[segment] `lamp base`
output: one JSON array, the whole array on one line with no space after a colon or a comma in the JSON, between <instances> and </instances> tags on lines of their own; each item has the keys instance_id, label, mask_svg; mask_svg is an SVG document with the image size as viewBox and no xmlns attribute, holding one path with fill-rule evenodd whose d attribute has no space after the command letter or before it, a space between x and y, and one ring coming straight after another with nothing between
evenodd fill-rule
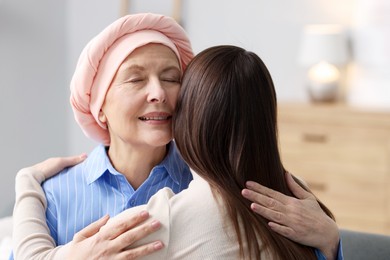
<instances>
[{"instance_id":1,"label":"lamp base","mask_svg":"<svg viewBox=\"0 0 390 260\"><path fill-rule=\"evenodd\" d=\"M308 71L307 84L308 82L308 91L312 101L321 102L331 102L337 99L339 94L340 72L336 66L325 61L322 61L317 64L313 65Z\"/></svg>"},{"instance_id":2,"label":"lamp base","mask_svg":"<svg viewBox=\"0 0 390 260\"><path fill-rule=\"evenodd\" d=\"M309 96L311 101L314 102L333 102L337 101L339 94L339 87L337 83L337 82L322 83L316 82L309 82L308 87L307 86Z\"/></svg>"}]
</instances>

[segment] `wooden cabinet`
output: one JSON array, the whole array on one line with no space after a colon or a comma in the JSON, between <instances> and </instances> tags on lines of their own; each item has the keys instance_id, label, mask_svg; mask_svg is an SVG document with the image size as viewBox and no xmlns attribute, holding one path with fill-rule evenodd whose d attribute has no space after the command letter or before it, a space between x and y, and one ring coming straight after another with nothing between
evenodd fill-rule
<instances>
[{"instance_id":1,"label":"wooden cabinet","mask_svg":"<svg viewBox=\"0 0 390 260\"><path fill-rule=\"evenodd\" d=\"M342 228L386 234L390 234L390 111L368 111L339 104L324 104L320 105L308 104L294 104L280 103L278 108L279 136L283 163L287 169L304 180L321 201L327 205L335 215L338 225Z\"/></svg>"}]
</instances>

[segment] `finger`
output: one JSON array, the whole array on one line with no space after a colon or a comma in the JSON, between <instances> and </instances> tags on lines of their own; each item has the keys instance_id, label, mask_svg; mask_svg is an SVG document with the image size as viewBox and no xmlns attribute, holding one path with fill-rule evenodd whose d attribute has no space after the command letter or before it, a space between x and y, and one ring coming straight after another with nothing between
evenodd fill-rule
<instances>
[{"instance_id":1,"label":"finger","mask_svg":"<svg viewBox=\"0 0 390 260\"><path fill-rule=\"evenodd\" d=\"M252 203L250 207L251 207L252 211L271 221L277 222L277 223L285 225L287 224L286 221L285 215L282 212L273 210L264 206L254 203Z\"/></svg>"},{"instance_id":2,"label":"finger","mask_svg":"<svg viewBox=\"0 0 390 260\"><path fill-rule=\"evenodd\" d=\"M143 256L149 255L152 253L162 249L164 246L162 242L161 241L157 241L151 243L134 248L125 250L121 254L120 259L136 259Z\"/></svg>"},{"instance_id":3,"label":"finger","mask_svg":"<svg viewBox=\"0 0 390 260\"><path fill-rule=\"evenodd\" d=\"M241 193L242 193L243 197L255 203L263 206L270 209L274 210L281 211L282 207L282 204L276 200L272 198L259 193L248 189L243 189Z\"/></svg>"},{"instance_id":4,"label":"finger","mask_svg":"<svg viewBox=\"0 0 390 260\"><path fill-rule=\"evenodd\" d=\"M274 199L279 202L284 204L288 203L290 197L279 192L268 188L258 183L251 181L247 181L246 183L246 187L251 190L263 195L265 195Z\"/></svg>"},{"instance_id":5,"label":"finger","mask_svg":"<svg viewBox=\"0 0 390 260\"><path fill-rule=\"evenodd\" d=\"M156 220L154 220L148 223L144 223L124 233L117 238L115 239L118 241L118 245L121 249L126 248L130 246L137 241L138 241L152 233L156 231L161 227L161 223Z\"/></svg>"},{"instance_id":6,"label":"finger","mask_svg":"<svg viewBox=\"0 0 390 260\"><path fill-rule=\"evenodd\" d=\"M273 222L269 222L268 224L271 229L275 232L283 236L295 241L295 231L290 227L278 224L278 223Z\"/></svg>"},{"instance_id":7,"label":"finger","mask_svg":"<svg viewBox=\"0 0 390 260\"><path fill-rule=\"evenodd\" d=\"M82 153L82 154L75 156L71 156L60 158L61 160L62 158L62 165L59 165L63 168L64 168L68 167L73 166L83 161L87 158L87 154L86 153Z\"/></svg>"},{"instance_id":8,"label":"finger","mask_svg":"<svg viewBox=\"0 0 390 260\"><path fill-rule=\"evenodd\" d=\"M67 167L73 166L85 160L87 156L84 152L83 154L76 156L63 157L51 158L44 161L33 166L36 169L44 175L42 176L46 179L49 178L62 170Z\"/></svg>"},{"instance_id":9,"label":"finger","mask_svg":"<svg viewBox=\"0 0 390 260\"><path fill-rule=\"evenodd\" d=\"M114 218L110 219L110 220L106 225L101 228L102 238L105 239L112 240L124 233L132 229L138 225L142 223L149 218L149 213L144 210L138 213L134 213L130 211L125 211L121 213Z\"/></svg>"},{"instance_id":10,"label":"finger","mask_svg":"<svg viewBox=\"0 0 390 260\"><path fill-rule=\"evenodd\" d=\"M292 193L298 198L300 199L304 199L310 197L311 195L312 194L308 192L297 183L294 179L291 173L287 172L286 173L286 178L287 184Z\"/></svg>"},{"instance_id":11,"label":"finger","mask_svg":"<svg viewBox=\"0 0 390 260\"><path fill-rule=\"evenodd\" d=\"M80 242L87 238L88 238L94 235L99 231L101 227L105 225L109 219L110 218L109 215L105 215L105 216L94 222L90 224L86 227L81 230L74 235L73 240L75 242Z\"/></svg>"}]
</instances>

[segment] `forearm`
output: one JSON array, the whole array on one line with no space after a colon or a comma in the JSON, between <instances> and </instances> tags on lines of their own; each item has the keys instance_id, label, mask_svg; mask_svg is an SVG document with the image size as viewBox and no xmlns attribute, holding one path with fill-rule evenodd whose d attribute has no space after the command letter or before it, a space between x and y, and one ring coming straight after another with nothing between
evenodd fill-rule
<instances>
[{"instance_id":1,"label":"forearm","mask_svg":"<svg viewBox=\"0 0 390 260\"><path fill-rule=\"evenodd\" d=\"M40 184L43 179L40 173L30 168L23 169L17 174L15 188L16 194L16 198L13 216L13 249L15 260L24 259L55 259L62 254L64 250L59 247L56 248L55 243L50 234L46 221L45 211L46 209L46 199Z\"/></svg>"},{"instance_id":2,"label":"forearm","mask_svg":"<svg viewBox=\"0 0 390 260\"><path fill-rule=\"evenodd\" d=\"M81 259L113 259L118 257L129 259L134 259L148 255L162 248L163 244L155 241L127 249L128 246L159 229L162 224L156 223L148 223L149 214L147 213L140 217L140 214L126 215L123 221L112 222L108 227L102 228L108 220L107 216L91 224L78 232L75 236L72 241L63 246L56 246L46 222L46 198L44 193L40 184L43 180L67 166L80 162L84 158L80 157L69 157L69 160L61 158L57 159L50 159L38 165L40 167L32 167L21 170L16 177L16 201L14 209L14 226L13 243L14 257L16 260L23 259L62 259L70 259L74 260Z\"/></svg>"}]
</instances>

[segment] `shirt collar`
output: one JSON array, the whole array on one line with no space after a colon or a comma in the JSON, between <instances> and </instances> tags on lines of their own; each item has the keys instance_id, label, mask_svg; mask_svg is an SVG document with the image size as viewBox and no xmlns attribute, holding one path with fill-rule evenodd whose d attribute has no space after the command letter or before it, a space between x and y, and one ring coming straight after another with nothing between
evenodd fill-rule
<instances>
[{"instance_id":1,"label":"shirt collar","mask_svg":"<svg viewBox=\"0 0 390 260\"><path fill-rule=\"evenodd\" d=\"M155 167L164 167L169 175L175 183L180 184L180 180L181 180L183 176L182 175L187 172L189 173L189 168L182 158L178 150L174 141L172 141L167 145L168 149L168 153L167 155L161 163Z\"/></svg>"},{"instance_id":2,"label":"shirt collar","mask_svg":"<svg viewBox=\"0 0 390 260\"><path fill-rule=\"evenodd\" d=\"M87 178L87 183L90 184L95 181L103 175L107 170L112 173L117 173L117 172L113 167L108 157L105 146L101 144L95 148L88 157L84 170L88 175L87 174L86 180Z\"/></svg>"},{"instance_id":3,"label":"shirt collar","mask_svg":"<svg viewBox=\"0 0 390 260\"><path fill-rule=\"evenodd\" d=\"M92 183L102 176L107 171L115 175L121 174L115 170L110 161L107 154L105 146L101 144L95 148L89 156L85 163L85 172L88 172L87 179L88 184ZM182 176L181 175L185 172L189 172L189 168L182 158L177 149L175 142L171 141L167 146L168 152L166 156L163 161L151 170L164 168L175 183L179 184Z\"/></svg>"}]
</instances>

